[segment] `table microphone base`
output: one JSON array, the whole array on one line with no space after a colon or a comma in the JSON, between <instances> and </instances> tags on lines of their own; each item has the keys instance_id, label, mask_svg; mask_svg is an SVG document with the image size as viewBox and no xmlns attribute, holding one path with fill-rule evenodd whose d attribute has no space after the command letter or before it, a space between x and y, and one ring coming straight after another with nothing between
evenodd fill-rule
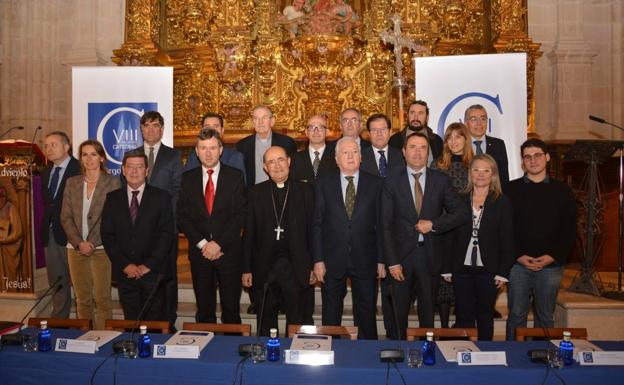
<instances>
[{"instance_id":1,"label":"table microphone base","mask_svg":"<svg viewBox=\"0 0 624 385\"><path fill-rule=\"evenodd\" d=\"M239 346L238 353L239 351L239 356L251 356L254 350L260 350L262 346L263 345L257 344L240 344Z\"/></svg>"},{"instance_id":2,"label":"table microphone base","mask_svg":"<svg viewBox=\"0 0 624 385\"><path fill-rule=\"evenodd\" d=\"M379 355L380 361L384 363L393 362L404 362L404 351L399 349L382 349L384 350L380 350Z\"/></svg>"},{"instance_id":3,"label":"table microphone base","mask_svg":"<svg viewBox=\"0 0 624 385\"><path fill-rule=\"evenodd\" d=\"M128 358L136 358L138 354L138 351L136 342L131 340L124 340L118 341L113 343L113 352L118 355L121 355Z\"/></svg>"}]
</instances>

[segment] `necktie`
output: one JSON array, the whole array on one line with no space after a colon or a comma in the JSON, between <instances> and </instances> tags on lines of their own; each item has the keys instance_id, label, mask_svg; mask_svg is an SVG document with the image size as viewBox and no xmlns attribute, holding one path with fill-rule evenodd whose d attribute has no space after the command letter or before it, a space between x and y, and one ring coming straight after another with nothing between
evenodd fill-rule
<instances>
[{"instance_id":1,"label":"necktie","mask_svg":"<svg viewBox=\"0 0 624 385\"><path fill-rule=\"evenodd\" d=\"M474 143L476 147L476 154L478 155L483 154L483 151L481 145L483 141L481 140L475 140Z\"/></svg>"},{"instance_id":2,"label":"necktie","mask_svg":"<svg viewBox=\"0 0 624 385\"><path fill-rule=\"evenodd\" d=\"M379 155L380 153L379 164L379 172L380 176L385 177L386 177L387 165L387 161L385 155L385 150L378 150Z\"/></svg>"},{"instance_id":3,"label":"necktie","mask_svg":"<svg viewBox=\"0 0 624 385\"><path fill-rule=\"evenodd\" d=\"M320 152L318 151L314 151L315 158L314 159L312 163L314 175L315 180L316 179L318 174L318 171L320 163L320 157L319 159Z\"/></svg>"},{"instance_id":4,"label":"necktie","mask_svg":"<svg viewBox=\"0 0 624 385\"><path fill-rule=\"evenodd\" d=\"M414 184L415 206L417 214L420 215L423 199L423 193L419 180L422 174L421 172L412 174L414 176L415 182Z\"/></svg>"},{"instance_id":5,"label":"necktie","mask_svg":"<svg viewBox=\"0 0 624 385\"><path fill-rule=\"evenodd\" d=\"M212 177L213 172L214 174L214 169L212 169L207 170L207 171L209 179L205 189L205 202L208 213L211 214L212 212L214 200L215 191L213 182Z\"/></svg>"},{"instance_id":6,"label":"necktie","mask_svg":"<svg viewBox=\"0 0 624 385\"><path fill-rule=\"evenodd\" d=\"M137 217L139 208L138 195L139 191L138 190L136 191L132 191L132 196L130 206L130 212L132 223L134 226Z\"/></svg>"},{"instance_id":7,"label":"necktie","mask_svg":"<svg viewBox=\"0 0 624 385\"><path fill-rule=\"evenodd\" d=\"M54 168L51 179L50 178L49 189L49 193L52 198L54 198L55 197L58 186L60 173L60 167L54 167Z\"/></svg>"},{"instance_id":8,"label":"necktie","mask_svg":"<svg viewBox=\"0 0 624 385\"><path fill-rule=\"evenodd\" d=\"M471 266L477 266L477 246L475 245L473 245L471 253Z\"/></svg>"},{"instance_id":9,"label":"necktie","mask_svg":"<svg viewBox=\"0 0 624 385\"><path fill-rule=\"evenodd\" d=\"M346 176L348 183L346 190L345 205L346 210L349 221L351 218L353 213L355 201L355 194L356 196L354 183L353 181L355 177L351 176Z\"/></svg>"},{"instance_id":10,"label":"necktie","mask_svg":"<svg viewBox=\"0 0 624 385\"><path fill-rule=\"evenodd\" d=\"M151 175L154 163L154 147L152 146L149 147L148 164L148 177Z\"/></svg>"}]
</instances>

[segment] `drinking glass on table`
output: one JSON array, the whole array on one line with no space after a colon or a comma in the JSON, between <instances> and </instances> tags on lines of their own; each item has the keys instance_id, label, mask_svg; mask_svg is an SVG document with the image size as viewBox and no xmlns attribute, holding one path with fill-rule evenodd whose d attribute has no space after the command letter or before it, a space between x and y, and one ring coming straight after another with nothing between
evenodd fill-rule
<instances>
[{"instance_id":1,"label":"drinking glass on table","mask_svg":"<svg viewBox=\"0 0 624 385\"><path fill-rule=\"evenodd\" d=\"M408 367L413 368L417 368L421 366L422 364L422 353L420 348L410 348L408 351Z\"/></svg>"}]
</instances>

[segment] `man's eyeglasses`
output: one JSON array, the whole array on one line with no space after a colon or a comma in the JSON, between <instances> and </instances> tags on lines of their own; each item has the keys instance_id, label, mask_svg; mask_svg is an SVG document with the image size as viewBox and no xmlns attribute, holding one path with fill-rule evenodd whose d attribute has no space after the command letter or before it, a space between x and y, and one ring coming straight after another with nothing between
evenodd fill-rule
<instances>
[{"instance_id":1,"label":"man's eyeglasses","mask_svg":"<svg viewBox=\"0 0 624 385\"><path fill-rule=\"evenodd\" d=\"M478 117L474 116L471 117L466 120L472 122L470 123L475 123L478 121L482 122L483 123L487 123L488 119L487 116Z\"/></svg>"},{"instance_id":2,"label":"man's eyeglasses","mask_svg":"<svg viewBox=\"0 0 624 385\"><path fill-rule=\"evenodd\" d=\"M352 118L344 118L341 120L343 124L353 123L357 123L359 120L359 118L358 117L354 117Z\"/></svg>"},{"instance_id":3,"label":"man's eyeglasses","mask_svg":"<svg viewBox=\"0 0 624 385\"><path fill-rule=\"evenodd\" d=\"M542 159L545 155L546 154L539 152L541 153L536 153L532 155L527 155L529 154L522 156L523 160L528 162L534 160L532 161L537 161Z\"/></svg>"},{"instance_id":4,"label":"man's eyeglasses","mask_svg":"<svg viewBox=\"0 0 624 385\"><path fill-rule=\"evenodd\" d=\"M321 132L326 130L327 128L326 126L322 125L309 125L305 128L309 131L314 132Z\"/></svg>"}]
</instances>

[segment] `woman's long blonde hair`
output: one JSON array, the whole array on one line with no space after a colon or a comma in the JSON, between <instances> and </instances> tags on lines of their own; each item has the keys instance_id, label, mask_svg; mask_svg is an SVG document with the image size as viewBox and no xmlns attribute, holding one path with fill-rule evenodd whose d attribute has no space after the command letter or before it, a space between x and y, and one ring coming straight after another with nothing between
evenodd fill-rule
<instances>
[{"instance_id":1,"label":"woman's long blonde hair","mask_svg":"<svg viewBox=\"0 0 624 385\"><path fill-rule=\"evenodd\" d=\"M492 179L489 188L489 193L492 194L494 199L496 199L502 195L502 191L498 168L496 162L493 157L487 154L480 154L473 157L468 170L468 183L463 193L471 193L474 187L471 178L471 170L473 166L476 161L483 161L487 163L490 167L492 171Z\"/></svg>"}]
</instances>

